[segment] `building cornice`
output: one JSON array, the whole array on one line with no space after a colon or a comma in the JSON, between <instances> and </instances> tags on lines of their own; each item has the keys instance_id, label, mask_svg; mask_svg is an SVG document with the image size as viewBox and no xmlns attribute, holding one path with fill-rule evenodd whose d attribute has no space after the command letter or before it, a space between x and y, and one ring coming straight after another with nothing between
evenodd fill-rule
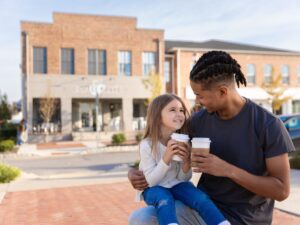
<instances>
[{"instance_id":1,"label":"building cornice","mask_svg":"<svg viewBox=\"0 0 300 225\"><path fill-rule=\"evenodd\" d=\"M251 50L253 51L242 50L224 49L203 48L188 48L174 47L176 48L171 48L167 53L171 52L175 52L179 50L185 52L205 52L215 50L220 50L232 53L246 54L267 55L275 55L294 56L300 56L300 52L288 52L270 51L257 51Z\"/></svg>"}]
</instances>

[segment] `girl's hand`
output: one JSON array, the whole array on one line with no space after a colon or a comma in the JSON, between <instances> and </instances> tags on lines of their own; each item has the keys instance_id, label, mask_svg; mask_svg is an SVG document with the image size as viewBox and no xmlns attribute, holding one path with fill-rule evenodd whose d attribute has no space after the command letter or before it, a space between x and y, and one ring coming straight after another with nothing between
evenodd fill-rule
<instances>
[{"instance_id":1,"label":"girl's hand","mask_svg":"<svg viewBox=\"0 0 300 225\"><path fill-rule=\"evenodd\" d=\"M191 161L190 154L191 156L191 147L189 143L184 144L186 145L178 145L178 147L179 151L177 155L180 156L180 157L183 161L185 163L190 163Z\"/></svg>"},{"instance_id":2,"label":"girl's hand","mask_svg":"<svg viewBox=\"0 0 300 225\"><path fill-rule=\"evenodd\" d=\"M169 165L171 160L172 160L173 155L177 154L179 153L179 149L176 141L175 141L171 139L171 140L168 141L167 146L165 153L163 157L164 162L168 165Z\"/></svg>"},{"instance_id":3,"label":"girl's hand","mask_svg":"<svg viewBox=\"0 0 300 225\"><path fill-rule=\"evenodd\" d=\"M191 166L191 157L190 159L191 153L191 147L189 143L185 143L187 144L183 146L178 146L179 150L179 153L178 154L183 161L182 168L183 172L186 173L190 170Z\"/></svg>"}]
</instances>

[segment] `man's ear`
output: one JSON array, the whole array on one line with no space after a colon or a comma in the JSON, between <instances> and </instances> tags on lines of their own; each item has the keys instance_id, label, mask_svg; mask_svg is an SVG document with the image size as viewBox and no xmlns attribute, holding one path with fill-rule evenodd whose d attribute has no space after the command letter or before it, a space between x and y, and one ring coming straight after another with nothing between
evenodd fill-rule
<instances>
[{"instance_id":1,"label":"man's ear","mask_svg":"<svg viewBox=\"0 0 300 225\"><path fill-rule=\"evenodd\" d=\"M222 86L219 86L219 96L222 97L226 97L228 93L228 87L224 85L220 85Z\"/></svg>"}]
</instances>

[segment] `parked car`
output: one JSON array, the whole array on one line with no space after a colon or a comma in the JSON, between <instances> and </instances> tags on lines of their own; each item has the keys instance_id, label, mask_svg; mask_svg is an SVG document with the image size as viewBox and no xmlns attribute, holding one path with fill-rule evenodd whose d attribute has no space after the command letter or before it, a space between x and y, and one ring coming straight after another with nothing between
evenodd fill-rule
<instances>
[{"instance_id":1,"label":"parked car","mask_svg":"<svg viewBox=\"0 0 300 225\"><path fill-rule=\"evenodd\" d=\"M279 117L283 122L285 126L288 131L291 138L294 144L297 151L300 151L300 114L291 114L289 115L280 115Z\"/></svg>"}]
</instances>

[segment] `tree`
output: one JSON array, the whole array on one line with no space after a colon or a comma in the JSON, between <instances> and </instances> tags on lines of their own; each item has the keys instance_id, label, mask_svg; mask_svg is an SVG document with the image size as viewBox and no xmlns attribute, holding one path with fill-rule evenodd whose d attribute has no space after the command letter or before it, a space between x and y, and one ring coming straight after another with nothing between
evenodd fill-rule
<instances>
[{"instance_id":1,"label":"tree","mask_svg":"<svg viewBox=\"0 0 300 225\"><path fill-rule=\"evenodd\" d=\"M48 127L51 120L56 110L58 102L58 100L52 97L51 96L51 92L49 88L48 89L46 96L40 100L40 105L39 110L41 114L41 116L43 120L46 124L46 129L45 131L46 135L45 140L47 143L47 136L49 127Z\"/></svg>"},{"instance_id":2,"label":"tree","mask_svg":"<svg viewBox=\"0 0 300 225\"><path fill-rule=\"evenodd\" d=\"M8 103L7 96L6 94L2 95L1 94L0 92L0 121L5 121L11 119L11 116L10 107Z\"/></svg>"},{"instance_id":3,"label":"tree","mask_svg":"<svg viewBox=\"0 0 300 225\"><path fill-rule=\"evenodd\" d=\"M150 73L148 78L144 80L143 81L144 86L145 84L146 89L150 89L150 96L147 100L146 104L148 105L153 99L161 94L162 90L162 81L160 75L153 72L151 73Z\"/></svg>"},{"instance_id":4,"label":"tree","mask_svg":"<svg viewBox=\"0 0 300 225\"><path fill-rule=\"evenodd\" d=\"M284 103L290 99L292 97L290 96L284 96L285 89L282 83L282 77L280 74L276 76L275 77L272 73L271 80L272 81L268 83L264 82L262 86L265 91L272 97L271 101L273 113L275 113L279 111L283 103Z\"/></svg>"}]
</instances>

